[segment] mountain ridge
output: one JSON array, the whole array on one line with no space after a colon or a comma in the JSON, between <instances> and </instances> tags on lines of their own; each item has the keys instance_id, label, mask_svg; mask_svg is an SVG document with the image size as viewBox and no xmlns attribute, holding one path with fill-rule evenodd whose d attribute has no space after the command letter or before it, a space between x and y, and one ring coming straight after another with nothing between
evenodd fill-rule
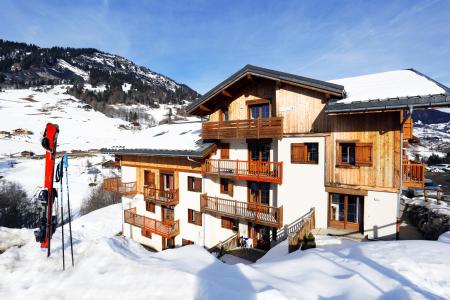
<instances>
[{"instance_id":1,"label":"mountain ridge","mask_svg":"<svg viewBox=\"0 0 450 300\"><path fill-rule=\"evenodd\" d=\"M76 93L78 97L95 107L98 102L106 104L144 104L150 106L157 107L161 104L187 104L201 95L188 86L177 82L169 77L153 71L146 67L139 66L130 60L121 56L105 52L92 48L53 47L44 48L31 44L9 41L0 39L0 87L7 88L25 88L46 85L71 84L75 87L70 93Z\"/></svg>"}]
</instances>

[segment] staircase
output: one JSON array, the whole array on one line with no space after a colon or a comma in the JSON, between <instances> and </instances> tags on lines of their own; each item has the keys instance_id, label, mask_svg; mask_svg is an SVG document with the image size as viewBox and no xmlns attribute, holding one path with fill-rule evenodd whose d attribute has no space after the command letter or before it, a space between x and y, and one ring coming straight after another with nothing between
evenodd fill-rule
<instances>
[{"instance_id":1,"label":"staircase","mask_svg":"<svg viewBox=\"0 0 450 300\"><path fill-rule=\"evenodd\" d=\"M287 239L289 236L294 234L303 230L303 229L306 225L310 226L312 223L312 228L316 227L315 226L315 208L311 208L309 212L305 214L288 225L286 225L282 228L280 228L277 232L276 240L272 241L271 242L271 248L272 248L283 241Z\"/></svg>"}]
</instances>

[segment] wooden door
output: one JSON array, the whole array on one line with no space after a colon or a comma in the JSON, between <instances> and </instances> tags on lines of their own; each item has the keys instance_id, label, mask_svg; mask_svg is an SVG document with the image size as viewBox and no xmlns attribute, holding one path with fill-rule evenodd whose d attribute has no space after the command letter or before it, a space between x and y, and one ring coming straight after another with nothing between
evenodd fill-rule
<instances>
[{"instance_id":1,"label":"wooden door","mask_svg":"<svg viewBox=\"0 0 450 300\"><path fill-rule=\"evenodd\" d=\"M363 218L363 197L361 196L340 194L334 193L330 193L329 200L329 226L334 228L338 228L351 230L358 231L363 228L362 224Z\"/></svg>"},{"instance_id":2,"label":"wooden door","mask_svg":"<svg viewBox=\"0 0 450 300\"><path fill-rule=\"evenodd\" d=\"M169 207L162 206L161 208L161 212L162 216L161 217L162 221L164 224L173 225L175 220L174 215L174 209Z\"/></svg>"},{"instance_id":3,"label":"wooden door","mask_svg":"<svg viewBox=\"0 0 450 300\"><path fill-rule=\"evenodd\" d=\"M256 209L258 206L258 211L264 213L268 213L270 201L270 183L262 182L256 182L248 181L248 205L249 209Z\"/></svg>"}]
</instances>

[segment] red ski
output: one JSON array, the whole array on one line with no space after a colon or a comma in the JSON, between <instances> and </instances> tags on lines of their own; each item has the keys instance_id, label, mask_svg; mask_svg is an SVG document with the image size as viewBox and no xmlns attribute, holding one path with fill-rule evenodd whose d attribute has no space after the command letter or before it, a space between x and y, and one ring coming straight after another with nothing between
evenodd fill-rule
<instances>
[{"instance_id":1,"label":"red ski","mask_svg":"<svg viewBox=\"0 0 450 300\"><path fill-rule=\"evenodd\" d=\"M53 212L52 210L55 198L57 197L56 191L53 187L54 177L54 173L56 154L57 140L59 129L58 125L50 123L47 123L45 131L42 140L42 145L46 150L45 173L44 184L44 188L40 193L38 198L42 206L40 216L40 225L38 230L33 233L35 233L36 241L41 243L41 248L48 248L47 255L50 256L50 240L55 230L56 230L57 222L56 216L53 216Z\"/></svg>"}]
</instances>

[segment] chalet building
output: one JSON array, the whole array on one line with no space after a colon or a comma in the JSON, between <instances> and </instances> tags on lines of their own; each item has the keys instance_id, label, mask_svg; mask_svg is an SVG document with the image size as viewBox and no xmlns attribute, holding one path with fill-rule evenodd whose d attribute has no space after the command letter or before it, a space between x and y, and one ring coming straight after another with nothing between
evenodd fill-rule
<instances>
[{"instance_id":1,"label":"chalet building","mask_svg":"<svg viewBox=\"0 0 450 300\"><path fill-rule=\"evenodd\" d=\"M148 137L148 149L127 147L102 150L115 155L122 169L122 177L105 180L103 188L123 194L124 219L123 234L158 250L194 243L207 247L211 247L235 234L252 238L255 247L268 248L288 226L313 209L316 228L334 228L350 232L359 232L369 238L395 239L397 231L400 193L403 188L424 186L424 166L409 159L406 153L409 141L414 139L411 112L415 109L450 106L450 95L447 87L412 69L387 72L330 81L323 81L253 66L247 65L190 105L188 112L203 119L202 123L168 125L165 134Z\"/></svg>"}]
</instances>

